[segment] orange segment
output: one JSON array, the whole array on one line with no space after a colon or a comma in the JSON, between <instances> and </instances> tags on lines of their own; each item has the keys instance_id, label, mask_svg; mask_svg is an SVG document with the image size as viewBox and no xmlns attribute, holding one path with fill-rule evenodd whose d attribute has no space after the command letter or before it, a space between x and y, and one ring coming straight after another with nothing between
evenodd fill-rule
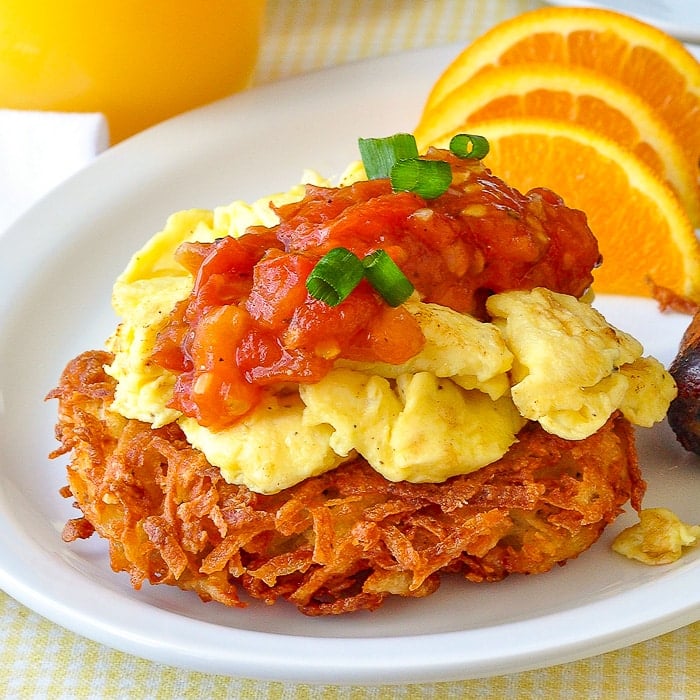
<instances>
[{"instance_id":1,"label":"orange segment","mask_svg":"<svg viewBox=\"0 0 700 700\"><path fill-rule=\"evenodd\" d=\"M625 84L653 107L676 135L694 164L700 159L700 64L681 43L660 30L630 17L603 9L586 8L546 7L519 15L496 26L469 45L450 65L433 87L425 107L426 113L435 109L449 93L463 85L480 72L499 66L532 63L571 64L593 69Z\"/></svg>"},{"instance_id":2,"label":"orange segment","mask_svg":"<svg viewBox=\"0 0 700 700\"><path fill-rule=\"evenodd\" d=\"M594 291L601 292L651 296L649 281L700 302L700 248L691 222L670 188L640 159L611 140L587 128L560 120L521 118L485 120L473 125L473 132L486 135L492 147L484 162L495 174L522 191L541 186L548 187L560 195L568 205L586 212L591 229L598 239L604 263L595 271Z\"/></svg>"},{"instance_id":3,"label":"orange segment","mask_svg":"<svg viewBox=\"0 0 700 700\"><path fill-rule=\"evenodd\" d=\"M423 115L414 133L421 151L447 134L469 129L469 123L495 118L522 116L551 118L572 121L591 128L633 151L669 184L679 197L694 224L700 224L700 197L697 179L697 166L690 161L673 133L653 109L634 92L622 84L590 69L567 65L537 64L519 64L482 72L470 79L468 83L451 92L433 109Z\"/></svg>"}]
</instances>

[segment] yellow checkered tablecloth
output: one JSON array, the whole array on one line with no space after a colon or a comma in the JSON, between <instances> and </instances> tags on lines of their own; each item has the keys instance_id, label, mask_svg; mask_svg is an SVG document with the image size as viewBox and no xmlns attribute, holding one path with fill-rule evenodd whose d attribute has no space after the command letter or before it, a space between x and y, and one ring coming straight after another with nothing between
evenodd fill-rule
<instances>
[{"instance_id":1,"label":"yellow checkered tablecloth","mask_svg":"<svg viewBox=\"0 0 700 700\"><path fill-rule=\"evenodd\" d=\"M547 698L570 697L611 698L700 698L700 623L692 624L677 631L624 649L585 660L534 671L470 681L385 687L313 686L208 675L161 665L118 652L67 631L47 621L0 592L0 697L15 698L179 698L228 697L254 700L258 698L356 700L468 698ZM352 61L417 48L467 42L500 20L542 4L531 0L270 0L266 33L258 69L257 84L267 83L308 71Z\"/></svg>"}]
</instances>

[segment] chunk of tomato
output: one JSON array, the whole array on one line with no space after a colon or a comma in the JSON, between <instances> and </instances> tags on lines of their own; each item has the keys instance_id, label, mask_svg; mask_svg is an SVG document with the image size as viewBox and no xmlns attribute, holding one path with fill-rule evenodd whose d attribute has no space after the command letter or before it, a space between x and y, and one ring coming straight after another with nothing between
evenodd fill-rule
<instances>
[{"instance_id":1,"label":"chunk of tomato","mask_svg":"<svg viewBox=\"0 0 700 700\"><path fill-rule=\"evenodd\" d=\"M271 250L256 264L253 274L252 287L246 303L246 307L252 318L265 327L278 328L287 323L292 317L296 308L305 305L307 298L306 281L317 260L303 254L293 253L285 254L281 251Z\"/></svg>"},{"instance_id":2,"label":"chunk of tomato","mask_svg":"<svg viewBox=\"0 0 700 700\"><path fill-rule=\"evenodd\" d=\"M196 419L201 425L214 428L225 427L247 413L257 402L261 389L247 381L236 362L237 347L250 328L250 318L246 311L234 305L226 305L211 310L201 318L195 329L188 352L192 369L182 376L175 389L175 405L187 415Z\"/></svg>"}]
</instances>

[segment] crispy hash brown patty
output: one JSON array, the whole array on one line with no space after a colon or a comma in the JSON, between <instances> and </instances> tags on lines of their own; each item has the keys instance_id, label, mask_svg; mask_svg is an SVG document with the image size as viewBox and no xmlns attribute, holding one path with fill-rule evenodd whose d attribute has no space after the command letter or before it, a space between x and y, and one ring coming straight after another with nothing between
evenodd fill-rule
<instances>
[{"instance_id":1,"label":"crispy hash brown patty","mask_svg":"<svg viewBox=\"0 0 700 700\"><path fill-rule=\"evenodd\" d=\"M632 427L620 414L614 414L604 427L586 440L568 441L546 433L537 424L528 423L503 459L478 471L437 484L392 483L359 459L272 495L260 495L243 486L228 484L200 453L189 446L176 423L158 429L109 411L115 383L102 369L113 357L105 351L89 351L70 361L51 397L60 401L56 433L61 445L51 456L71 453L65 497L73 497L83 516L67 522L62 538L68 542L97 533L109 541L112 569L128 572L136 589L144 582L170 584L195 592L203 599L243 608L238 587L269 604L283 597L309 616L375 609L390 595L421 597L436 591L443 573L460 574L471 582L498 581L510 573L541 573L578 555L592 545L628 500L639 510L645 487L637 462Z\"/></svg>"}]
</instances>

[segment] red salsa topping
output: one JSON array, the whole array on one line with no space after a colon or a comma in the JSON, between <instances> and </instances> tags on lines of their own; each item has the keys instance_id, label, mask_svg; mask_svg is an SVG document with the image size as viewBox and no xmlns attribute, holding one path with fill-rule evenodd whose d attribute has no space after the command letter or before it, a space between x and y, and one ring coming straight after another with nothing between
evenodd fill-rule
<instances>
[{"instance_id":1,"label":"red salsa topping","mask_svg":"<svg viewBox=\"0 0 700 700\"><path fill-rule=\"evenodd\" d=\"M273 228L252 227L240 238L225 237L210 243L184 243L177 251L177 260L196 278L191 295L176 306L158 338L153 361L178 374L172 406L214 430L233 424L256 406L264 385L320 381L338 358L399 364L413 357L423 346L424 338L415 318L402 307L391 308L364 279L343 302L333 307L310 296L304 283L319 259L333 248L345 247L361 259L380 248L387 252L411 282L423 301L441 304L486 320L485 299L493 293L542 286L579 297L592 282L591 270L599 260L598 246L581 212L567 208L559 197L544 188L521 194L494 177L478 160L457 158L446 151L431 151L426 157L449 161L454 179L448 191L431 201L409 192L393 192L388 179L365 181L341 188L307 187L304 200L275 209L281 222Z\"/></svg>"}]
</instances>

